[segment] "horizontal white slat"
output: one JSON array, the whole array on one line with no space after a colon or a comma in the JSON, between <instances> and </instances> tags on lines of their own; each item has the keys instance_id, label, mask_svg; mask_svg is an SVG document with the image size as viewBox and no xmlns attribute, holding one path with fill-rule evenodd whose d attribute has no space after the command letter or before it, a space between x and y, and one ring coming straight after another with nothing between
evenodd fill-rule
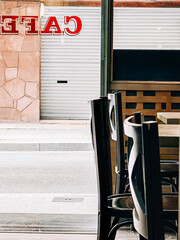
<instances>
[{"instance_id":1,"label":"horizontal white slat","mask_svg":"<svg viewBox=\"0 0 180 240\"><path fill-rule=\"evenodd\" d=\"M114 49L180 49L180 9L176 8L115 8L114 13Z\"/></svg>"}]
</instances>

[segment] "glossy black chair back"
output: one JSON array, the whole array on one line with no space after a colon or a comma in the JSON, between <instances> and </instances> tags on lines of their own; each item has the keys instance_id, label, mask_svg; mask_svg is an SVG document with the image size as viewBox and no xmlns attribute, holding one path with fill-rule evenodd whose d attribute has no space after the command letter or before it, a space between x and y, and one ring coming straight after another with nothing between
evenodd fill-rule
<instances>
[{"instance_id":1,"label":"glossy black chair back","mask_svg":"<svg viewBox=\"0 0 180 240\"><path fill-rule=\"evenodd\" d=\"M99 201L98 206L98 230L101 232L98 232L98 239L107 239L108 234L110 229L111 222L111 218L108 212L108 196L112 195L112 175L111 168L110 145L109 123L108 106L108 98L104 98L100 99L91 101L91 112L92 116L91 121L91 127L95 157L97 173L98 185L98 197Z\"/></svg>"},{"instance_id":2,"label":"glossy black chair back","mask_svg":"<svg viewBox=\"0 0 180 240\"><path fill-rule=\"evenodd\" d=\"M164 240L163 219L162 212L163 214L162 201L161 179L160 170L160 162L158 132L158 127L156 122L148 122L140 124L132 123L135 121L134 116L130 116L132 117L127 118L124 123L125 133L128 137L132 138L133 142L129 157L129 167L128 165L130 187L132 196L134 202L135 208L133 212L133 216L134 224L135 228L140 235L140 239L157 240ZM143 164L139 164L140 161Z\"/></svg>"},{"instance_id":3,"label":"glossy black chair back","mask_svg":"<svg viewBox=\"0 0 180 240\"><path fill-rule=\"evenodd\" d=\"M112 140L116 141L116 164L115 168L116 178L115 192L116 194L123 193L125 189L126 179L125 163L124 144L124 134L123 127L122 108L121 92L117 92L116 93L108 94L109 104L109 113L111 132L111 136Z\"/></svg>"}]
</instances>

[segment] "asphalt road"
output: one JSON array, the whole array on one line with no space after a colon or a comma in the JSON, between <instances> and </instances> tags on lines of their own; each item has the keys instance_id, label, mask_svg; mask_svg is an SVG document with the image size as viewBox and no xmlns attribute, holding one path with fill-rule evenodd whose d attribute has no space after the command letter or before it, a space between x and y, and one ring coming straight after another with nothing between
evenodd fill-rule
<instances>
[{"instance_id":1,"label":"asphalt road","mask_svg":"<svg viewBox=\"0 0 180 240\"><path fill-rule=\"evenodd\" d=\"M96 174L94 161L93 159L93 155L91 151L78 152L70 151L71 152L66 151L62 152L0 152L0 193L52 193L85 194L94 194L97 192L96 183Z\"/></svg>"}]
</instances>

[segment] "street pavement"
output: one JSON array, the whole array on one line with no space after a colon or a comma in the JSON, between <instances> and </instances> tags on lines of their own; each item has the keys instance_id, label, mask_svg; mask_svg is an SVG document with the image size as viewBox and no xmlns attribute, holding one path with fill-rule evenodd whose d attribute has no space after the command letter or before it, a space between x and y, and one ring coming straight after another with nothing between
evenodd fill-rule
<instances>
[{"instance_id":1,"label":"street pavement","mask_svg":"<svg viewBox=\"0 0 180 240\"><path fill-rule=\"evenodd\" d=\"M97 216L98 212L97 207L98 203L97 194L97 189L96 172L91 143L90 127L88 121L42 121L38 124L8 123L0 123L0 240L93 240L97 239ZM117 233L116 240L135 240L139 239L137 233L127 230L122 230ZM176 240L174 235L170 235L166 239Z\"/></svg>"},{"instance_id":2,"label":"street pavement","mask_svg":"<svg viewBox=\"0 0 180 240\"><path fill-rule=\"evenodd\" d=\"M97 188L95 164L92 149L89 122L73 121L61 121L47 122L45 121L39 124L30 124L0 123L0 232L8 231L57 232L88 232L95 233L97 226Z\"/></svg>"},{"instance_id":3,"label":"street pavement","mask_svg":"<svg viewBox=\"0 0 180 240\"><path fill-rule=\"evenodd\" d=\"M50 152L39 151L35 152L0 152L0 193L41 193L82 194L96 194L97 191L96 186L96 174L95 165L93 157L92 151L58 151Z\"/></svg>"}]
</instances>

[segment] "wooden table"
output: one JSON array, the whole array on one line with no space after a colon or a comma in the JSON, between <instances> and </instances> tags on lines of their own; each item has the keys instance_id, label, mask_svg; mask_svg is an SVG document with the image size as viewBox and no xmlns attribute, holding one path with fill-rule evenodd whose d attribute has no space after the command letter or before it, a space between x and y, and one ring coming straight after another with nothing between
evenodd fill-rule
<instances>
[{"instance_id":1,"label":"wooden table","mask_svg":"<svg viewBox=\"0 0 180 240\"><path fill-rule=\"evenodd\" d=\"M179 163L180 161L180 124L180 113L172 113L168 112L166 113L162 112L164 113L157 113L157 118L161 120L163 122L167 124L160 124L158 125L159 131L159 136L162 137L178 137L179 139ZM180 211L180 194L179 196L179 213ZM179 224L178 228L180 229L180 213L179 216ZM180 181L179 183L179 193L180 191ZM180 238L180 230L179 232L179 240ZM179 175L179 182L180 180L180 174ZM180 170L180 168L178 169ZM180 173L180 171L178 172Z\"/></svg>"},{"instance_id":2,"label":"wooden table","mask_svg":"<svg viewBox=\"0 0 180 240\"><path fill-rule=\"evenodd\" d=\"M175 124L171 125L173 124L166 124L168 125L163 124L159 124L158 126L159 132L159 136L162 137L180 137L180 125Z\"/></svg>"},{"instance_id":3,"label":"wooden table","mask_svg":"<svg viewBox=\"0 0 180 240\"><path fill-rule=\"evenodd\" d=\"M159 137L178 137L180 139L180 125L172 124L174 125L166 124L160 124L158 125L159 133ZM180 160L180 140L179 141L179 162ZM178 208L180 212L180 194L179 196L179 206ZM179 216L179 224L178 229L180 229L180 213ZM180 230L178 234L179 236L179 240L180 238ZM179 193L180 191L180 182L179 184ZM179 175L179 180L180 178L180 173Z\"/></svg>"},{"instance_id":4,"label":"wooden table","mask_svg":"<svg viewBox=\"0 0 180 240\"><path fill-rule=\"evenodd\" d=\"M180 112L158 112L157 114L157 118L166 124L180 124Z\"/></svg>"}]
</instances>

